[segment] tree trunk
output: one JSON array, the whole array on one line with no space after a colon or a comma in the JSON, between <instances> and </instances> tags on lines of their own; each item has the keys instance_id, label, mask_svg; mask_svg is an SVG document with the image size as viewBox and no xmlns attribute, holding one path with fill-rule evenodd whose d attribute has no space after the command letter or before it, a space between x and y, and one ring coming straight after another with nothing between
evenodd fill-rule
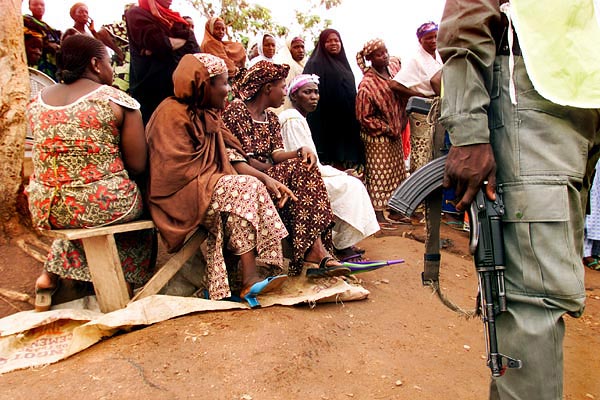
<instances>
[{"instance_id":1,"label":"tree trunk","mask_svg":"<svg viewBox=\"0 0 600 400\"><path fill-rule=\"evenodd\" d=\"M21 0L0 0L0 45L0 236L0 240L10 238L19 230L16 206L21 181L24 153L24 141L26 134L26 124L25 111L29 96L29 79L24 49L23 22L21 11Z\"/></svg>"}]
</instances>

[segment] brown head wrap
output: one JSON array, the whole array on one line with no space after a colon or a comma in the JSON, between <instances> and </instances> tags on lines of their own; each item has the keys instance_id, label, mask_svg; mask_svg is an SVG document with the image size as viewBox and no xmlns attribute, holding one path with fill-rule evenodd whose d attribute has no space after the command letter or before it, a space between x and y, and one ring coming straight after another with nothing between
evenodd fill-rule
<instances>
[{"instance_id":1,"label":"brown head wrap","mask_svg":"<svg viewBox=\"0 0 600 400\"><path fill-rule=\"evenodd\" d=\"M248 100L255 96L262 86L268 83L287 78L290 67L286 64L275 64L269 61L262 60L258 62L249 69L243 78L239 85L239 94L242 100Z\"/></svg>"},{"instance_id":2,"label":"brown head wrap","mask_svg":"<svg viewBox=\"0 0 600 400\"><path fill-rule=\"evenodd\" d=\"M357 53L356 57L357 63L362 72L366 73L370 67L367 67L365 58L377 50L381 49L386 47L384 41L381 39L377 38L369 41L364 45L362 50Z\"/></svg>"}]
</instances>

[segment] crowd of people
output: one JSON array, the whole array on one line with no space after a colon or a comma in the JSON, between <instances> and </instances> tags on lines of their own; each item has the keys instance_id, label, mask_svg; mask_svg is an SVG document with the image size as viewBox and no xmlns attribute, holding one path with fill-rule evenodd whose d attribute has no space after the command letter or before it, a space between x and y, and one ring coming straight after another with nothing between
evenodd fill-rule
<instances>
[{"instance_id":1,"label":"crowd of people","mask_svg":"<svg viewBox=\"0 0 600 400\"><path fill-rule=\"evenodd\" d=\"M398 221L388 218L387 200L406 175L405 164L409 131L403 107L405 100L386 84L400 69L399 59L390 58L381 39L368 42L358 63L366 74L358 89L338 30L324 30L309 58L302 35L291 35L280 50L275 35L267 32L256 36L256 56L239 42L226 39L228 28L222 18L214 17L206 21L203 40L198 45L191 20L171 9L169 0L141 0L124 8L122 21L96 28L85 3L75 3L69 10L75 25L62 34L43 23L45 0L30 0L31 15L24 16L28 64L46 72L60 83L35 97L28 109L35 137L33 156L34 171L28 191L33 219L38 228L87 227L126 221L146 214L154 220L169 252L178 251L186 235L201 225L209 231L208 288L209 298L220 299L236 293L263 293L280 284L282 276L305 274L310 278L349 275L348 262L365 260L364 250L357 246L361 240ZM80 242L55 242L44 271L36 283L40 309L47 309L61 278L91 281ZM124 248L121 261L128 266L127 280L133 288L146 282L152 257L133 257ZM138 146L140 132L144 133L143 168L130 169L131 145ZM256 258L270 266L276 279L256 280ZM287 236L291 250L289 268L282 272L281 239ZM105 203L102 212L85 219L93 194ZM83 118L78 135L68 135L71 118ZM132 189L114 179L120 174L141 193L131 198ZM141 243L152 253L154 241L150 232L141 232L147 239ZM59 88L71 95L54 102L51 96ZM58 174L52 177L51 168L72 159ZM240 192L241 198L230 198L223 193ZM247 201L248 197L261 200L258 205ZM127 238L118 237L119 243L128 243ZM367 161L364 175L358 172Z\"/></svg>"},{"instance_id":2,"label":"crowd of people","mask_svg":"<svg viewBox=\"0 0 600 400\"><path fill-rule=\"evenodd\" d=\"M390 55L383 39L368 40L354 58L364 77L357 83L339 31L324 29L309 56L302 35L290 35L279 50L277 36L265 31L246 46L227 38L229 29L222 17L208 19L199 45L190 19L171 9L171 0L142 0L125 8L122 21L96 29L85 3L75 3L69 11L75 25L62 34L43 22L44 0L29 0L31 15L23 16L28 64L59 82L38 94L27 108L34 137L33 171L27 191L32 220L40 229L90 227L134 220L144 215L153 219L169 253L179 250L188 234L201 226L208 232L206 293L216 300L238 296L252 307L260 306L257 296L280 287L288 276L304 275L309 279L350 275L350 263L367 258L358 243L379 230L420 221L395 214L386 207L390 196L408 174L425 163L432 150L428 121L406 115L407 100L413 96L432 98L442 95L441 121L451 140L445 183L456 196L454 211L463 211L485 178L490 199L496 184L504 194L506 207L507 293L510 311L498 317L498 329L506 338L519 337L514 343L501 342L501 346L524 360L523 372L508 371L506 379L492 381L492 398L556 398L562 387L547 385L544 397L523 395L541 374L531 371L562 368L562 314L580 315L583 309L582 291L583 201L579 197L598 139L598 110L575 103L560 117L543 107L560 107L536 94L520 52L534 52L528 42L517 42L497 1L479 0L475 9L466 11L459 1L448 1L438 39L438 25L430 20L415 31L419 46L416 56L404 62ZM81 243L56 240L36 286L36 310L47 310L61 278L91 281ZM130 289L144 284L151 276L156 242L154 231L118 235L119 253ZM542 158L535 144L524 145L512 128L519 124L533 132L553 120L561 121L566 133L552 149L576 151L583 159L570 165ZM583 264L599 271L598 183L594 185ZM560 236L572 243L572 252L535 256L543 242ZM539 105L541 112L517 115L515 95ZM543 207L525 207L536 193L570 207L559 210L546 200ZM523 354L522 348L533 341L554 353ZM282 239L290 244L289 267L284 270ZM540 318L534 333L526 332L533 318ZM258 262L268 266L269 276L260 276ZM584 130L585 143L569 141ZM572 266L570 279L563 272L565 264ZM507 76L497 77L496 71L511 71ZM542 133L529 140L544 141ZM537 265L543 272L527 272Z\"/></svg>"}]
</instances>

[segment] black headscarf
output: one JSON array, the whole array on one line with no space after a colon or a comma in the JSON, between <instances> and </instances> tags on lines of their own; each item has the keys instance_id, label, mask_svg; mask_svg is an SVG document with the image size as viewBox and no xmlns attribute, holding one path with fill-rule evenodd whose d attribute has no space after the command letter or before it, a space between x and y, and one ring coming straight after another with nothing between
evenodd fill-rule
<instances>
[{"instance_id":1,"label":"black headscarf","mask_svg":"<svg viewBox=\"0 0 600 400\"><path fill-rule=\"evenodd\" d=\"M307 118L321 161L326 162L364 163L364 152L359 133L360 128L355 115L355 101L357 92L354 78L339 32L333 29L326 29L320 35L315 49L307 62L303 74L315 74L319 76L320 80L319 86L320 98L317 109L309 114ZM340 38L341 49L339 53L334 55L325 50L325 42L332 32Z\"/></svg>"}]
</instances>

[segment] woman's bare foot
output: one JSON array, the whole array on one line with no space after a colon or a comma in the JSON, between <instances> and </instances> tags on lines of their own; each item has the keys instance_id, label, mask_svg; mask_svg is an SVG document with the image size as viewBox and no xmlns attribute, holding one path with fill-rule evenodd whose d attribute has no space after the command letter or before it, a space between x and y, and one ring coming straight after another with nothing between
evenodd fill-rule
<instances>
[{"instance_id":1,"label":"woman's bare foot","mask_svg":"<svg viewBox=\"0 0 600 400\"><path fill-rule=\"evenodd\" d=\"M262 280L260 276L258 275L256 267L256 256L254 250L252 250L239 256L241 264L242 272L242 290L249 288L256 283Z\"/></svg>"},{"instance_id":2,"label":"woman's bare foot","mask_svg":"<svg viewBox=\"0 0 600 400\"><path fill-rule=\"evenodd\" d=\"M53 273L47 272L49 271L44 270L41 275L37 279L35 285L36 289L52 289L56 288L58 281L59 276Z\"/></svg>"},{"instance_id":3,"label":"woman's bare foot","mask_svg":"<svg viewBox=\"0 0 600 400\"><path fill-rule=\"evenodd\" d=\"M306 262L318 264L326 257L332 258L326 262L326 267L339 266L343 265L331 255L327 250L323 244L320 236L313 244L309 249L305 255L304 259Z\"/></svg>"}]
</instances>

